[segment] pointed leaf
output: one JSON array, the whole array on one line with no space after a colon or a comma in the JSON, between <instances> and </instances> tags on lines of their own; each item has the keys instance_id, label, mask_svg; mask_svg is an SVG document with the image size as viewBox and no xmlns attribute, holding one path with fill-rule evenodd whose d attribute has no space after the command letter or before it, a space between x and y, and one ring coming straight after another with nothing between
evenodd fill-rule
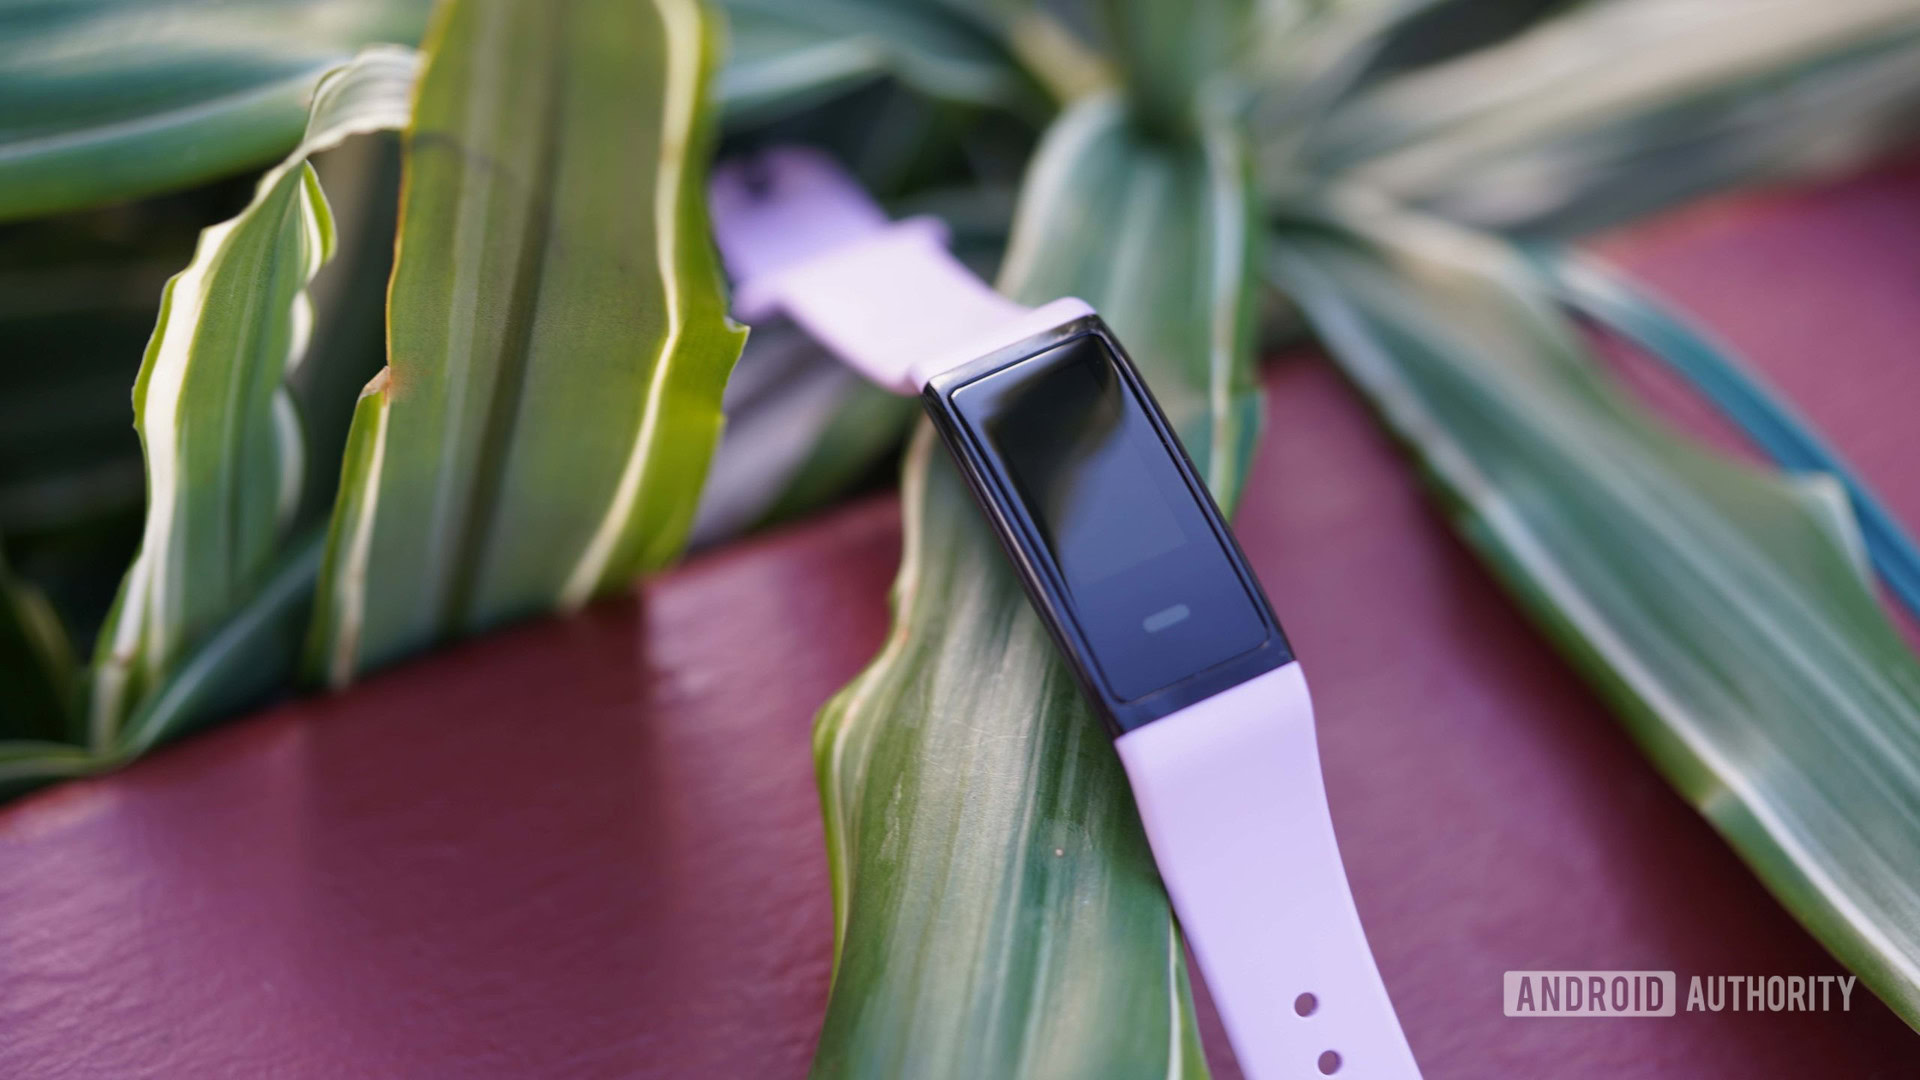
<instances>
[{"instance_id":1,"label":"pointed leaf","mask_svg":"<svg viewBox=\"0 0 1920 1080\"><path fill-rule=\"evenodd\" d=\"M903 563L894 587L894 629L881 656L821 712L814 732L837 914L837 966L815 1076L1203 1076L1204 1071L1177 934L1109 737L1077 689L960 479L922 426L905 468ZM1176 145L1142 141L1115 100L1096 99L1070 109L1049 133L1030 171L1001 284L1007 292L1031 303L1075 293L1109 314L1219 498L1231 505L1252 447L1258 404L1251 382L1249 185L1241 143L1231 132Z\"/></svg>"},{"instance_id":2,"label":"pointed leaf","mask_svg":"<svg viewBox=\"0 0 1920 1080\"><path fill-rule=\"evenodd\" d=\"M166 681L135 710L125 723L113 755L116 760L130 760L161 743L192 732L249 707L255 707L288 689L308 627L315 582L324 548L324 531L313 527L287 544L256 589L206 638L181 658Z\"/></svg>"},{"instance_id":3,"label":"pointed leaf","mask_svg":"<svg viewBox=\"0 0 1920 1080\"><path fill-rule=\"evenodd\" d=\"M925 94L942 99L1034 112L1045 101L985 20L973 17L940 0L790 0L726 0L732 51L718 86L731 126L793 112L881 75L892 75Z\"/></svg>"},{"instance_id":4,"label":"pointed leaf","mask_svg":"<svg viewBox=\"0 0 1920 1080\"><path fill-rule=\"evenodd\" d=\"M0 221L163 191L245 169L284 153L299 139L317 80L364 45L379 42L413 44L423 27L430 0L89 0L85 2L14 4L0 16Z\"/></svg>"},{"instance_id":5,"label":"pointed leaf","mask_svg":"<svg viewBox=\"0 0 1920 1080\"><path fill-rule=\"evenodd\" d=\"M403 123L415 65L408 50L381 46L327 75L317 91L307 134L292 156L262 177L253 200L239 216L205 230L190 265L169 282L134 392L135 419L146 457L148 506L141 546L98 641L86 742L97 749L110 746L127 712L163 680L175 661L247 599L282 546L305 470L304 441L284 380L301 359L312 324L305 288L332 251L331 219L306 157L354 135Z\"/></svg>"},{"instance_id":6,"label":"pointed leaf","mask_svg":"<svg viewBox=\"0 0 1920 1080\"><path fill-rule=\"evenodd\" d=\"M368 457L342 485L316 613L315 674L338 686L366 666L515 617L577 605L673 558L682 547L721 421L719 396L744 334L731 325L704 214L704 168L711 124L707 92L718 42L713 20L694 0L454 1L438 14L407 139L400 234L389 307L390 378L363 403L355 427L379 421L379 434L356 429L349 453Z\"/></svg>"},{"instance_id":7,"label":"pointed leaf","mask_svg":"<svg viewBox=\"0 0 1920 1080\"><path fill-rule=\"evenodd\" d=\"M1689 381L1747 434L1761 450L1786 470L1835 482L1822 485L1823 512L1845 518L1841 542L1871 560L1891 591L1916 617L1920 617L1920 547L1851 466L1775 391L1731 351L1598 262L1546 247L1532 254L1558 295L1570 308L1634 342Z\"/></svg>"},{"instance_id":8,"label":"pointed leaf","mask_svg":"<svg viewBox=\"0 0 1920 1080\"><path fill-rule=\"evenodd\" d=\"M1906 137L1920 100L1920 10L1909 0L1861 0L1823 5L1784 0L1617 0L1579 5L1501 44L1379 81L1335 108L1296 146L1297 131L1270 129L1269 177L1283 188L1304 176L1353 180L1477 224L1564 234L1586 230L1753 177L1841 164Z\"/></svg>"},{"instance_id":9,"label":"pointed leaf","mask_svg":"<svg viewBox=\"0 0 1920 1080\"><path fill-rule=\"evenodd\" d=\"M1806 927L1912 1024L1920 1022L1920 841L1920 667L1870 593L1828 515L1780 476L1724 461L1662 430L1607 382L1553 302L1551 287L1506 243L1359 201L1341 201L1328 218L1293 224L1276 236L1274 270L1340 362L1419 457L1447 497L1461 532L1610 700L1644 749Z\"/></svg>"},{"instance_id":10,"label":"pointed leaf","mask_svg":"<svg viewBox=\"0 0 1920 1080\"><path fill-rule=\"evenodd\" d=\"M1179 136L1191 132L1209 98L1225 87L1237 94L1239 87L1226 82L1233 75L1231 61L1247 41L1257 6L1254 0L1190 0L1178 4L1155 0L1103 0L1098 8L1108 44L1120 71L1119 82L1126 92L1138 122L1152 131Z\"/></svg>"}]
</instances>

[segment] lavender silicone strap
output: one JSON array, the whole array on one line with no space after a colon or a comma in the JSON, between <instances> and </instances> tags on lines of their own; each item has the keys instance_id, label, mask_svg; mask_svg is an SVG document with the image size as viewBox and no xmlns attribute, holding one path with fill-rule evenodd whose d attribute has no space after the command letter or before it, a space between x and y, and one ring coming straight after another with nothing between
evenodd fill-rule
<instances>
[{"instance_id":1,"label":"lavender silicone strap","mask_svg":"<svg viewBox=\"0 0 1920 1080\"><path fill-rule=\"evenodd\" d=\"M945 225L932 217L890 221L859 184L824 154L799 147L783 147L719 167L712 178L710 203L716 242L735 286L735 313L749 321L782 311L869 380L899 393L916 393L932 375L1091 312L1086 303L1068 298L1031 310L998 294L947 250Z\"/></svg>"},{"instance_id":2,"label":"lavender silicone strap","mask_svg":"<svg viewBox=\"0 0 1920 1080\"><path fill-rule=\"evenodd\" d=\"M1331 823L1319 764L1311 702L1299 664L1295 661L1122 735L1116 742L1152 849L1189 945L1207 981L1244 1074L1256 1080L1331 1075L1369 1080L1416 1080L1420 1075L1370 951L1350 893Z\"/></svg>"}]
</instances>

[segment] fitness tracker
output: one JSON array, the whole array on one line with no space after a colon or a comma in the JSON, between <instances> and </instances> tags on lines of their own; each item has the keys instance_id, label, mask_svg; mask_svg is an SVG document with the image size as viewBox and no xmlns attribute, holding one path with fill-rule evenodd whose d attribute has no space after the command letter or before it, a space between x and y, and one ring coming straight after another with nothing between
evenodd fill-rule
<instances>
[{"instance_id":1,"label":"fitness tracker","mask_svg":"<svg viewBox=\"0 0 1920 1080\"><path fill-rule=\"evenodd\" d=\"M936 219L893 221L828 157L806 149L780 148L716 169L711 195L716 242L736 284L735 309L747 321L782 311L873 382L919 395L1081 686L1109 723L1172 904L1246 1074L1258 1080L1330 1075L1397 1080L1419 1076L1354 909L1326 805L1307 686L1269 603L1170 425L1113 334L1085 302L1064 298L1031 311L997 294L949 253Z\"/></svg>"}]
</instances>

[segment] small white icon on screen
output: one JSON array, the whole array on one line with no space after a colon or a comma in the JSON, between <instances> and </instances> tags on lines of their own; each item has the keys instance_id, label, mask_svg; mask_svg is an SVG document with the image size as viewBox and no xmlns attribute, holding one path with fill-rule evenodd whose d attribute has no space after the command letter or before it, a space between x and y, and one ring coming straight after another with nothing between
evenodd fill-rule
<instances>
[{"instance_id":1,"label":"small white icon on screen","mask_svg":"<svg viewBox=\"0 0 1920 1080\"><path fill-rule=\"evenodd\" d=\"M1187 619L1191 613L1189 607L1184 604L1175 604L1145 617L1142 624L1145 631L1152 633L1168 628Z\"/></svg>"}]
</instances>

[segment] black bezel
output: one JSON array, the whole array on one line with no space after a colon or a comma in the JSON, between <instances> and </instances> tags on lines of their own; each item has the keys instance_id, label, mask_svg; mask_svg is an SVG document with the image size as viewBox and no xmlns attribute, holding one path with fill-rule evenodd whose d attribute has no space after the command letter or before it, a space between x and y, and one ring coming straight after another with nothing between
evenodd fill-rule
<instances>
[{"instance_id":1,"label":"black bezel","mask_svg":"<svg viewBox=\"0 0 1920 1080\"><path fill-rule=\"evenodd\" d=\"M922 394L927 411L1013 564L1028 595L1085 690L1118 736L1291 661L1292 653L1272 608L1219 510L1157 402L1117 339L1098 316L1090 315L1042 332L932 378ZM1092 649L1074 618L1068 594L1033 515L999 477L991 449L972 429L951 400L954 392L985 377L1087 335L1099 338L1115 359L1118 371L1138 398L1247 591L1267 632L1260 644L1136 699L1124 700L1114 695L1093 659Z\"/></svg>"}]
</instances>

